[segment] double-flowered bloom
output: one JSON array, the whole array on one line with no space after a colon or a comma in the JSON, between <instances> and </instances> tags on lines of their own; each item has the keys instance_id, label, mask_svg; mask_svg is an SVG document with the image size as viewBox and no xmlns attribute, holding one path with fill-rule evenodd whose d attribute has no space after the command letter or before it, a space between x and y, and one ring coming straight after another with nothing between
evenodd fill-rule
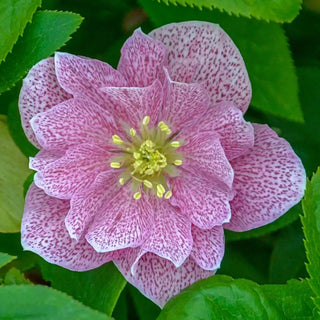
<instances>
[{"instance_id":1,"label":"double-flowered bloom","mask_svg":"<svg viewBox=\"0 0 320 320\"><path fill-rule=\"evenodd\" d=\"M60 53L35 65L24 80L19 103L23 127L29 140L41 150L30 162L30 167L37 172L27 195L22 227L22 243L25 249L36 252L48 261L72 270L82 271L98 267L109 261L113 261L127 280L160 306L185 287L200 279L213 275L219 266L224 253L224 228L236 231L244 231L264 225L275 220L301 199L305 185L305 172L300 161L288 143L266 125L248 123L242 118L251 100L251 86L243 60L236 46L218 25L200 22L187 22L163 26L147 35L138 30L124 44L117 70L101 61Z\"/></svg>"}]
</instances>

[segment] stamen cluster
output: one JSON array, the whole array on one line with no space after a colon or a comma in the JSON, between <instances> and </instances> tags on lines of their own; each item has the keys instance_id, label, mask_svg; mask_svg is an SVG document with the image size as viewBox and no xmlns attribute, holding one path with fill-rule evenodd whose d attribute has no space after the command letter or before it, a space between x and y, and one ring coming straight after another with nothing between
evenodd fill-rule
<instances>
[{"instance_id":1,"label":"stamen cluster","mask_svg":"<svg viewBox=\"0 0 320 320\"><path fill-rule=\"evenodd\" d=\"M118 135L113 135L112 140L120 149L118 151L119 155L112 159L110 164L111 168L121 170L118 181L120 185L131 183L131 187L133 194L133 198L137 200L141 198L142 191L147 194L152 193L161 198L169 199L172 195L172 191L170 188L167 178L177 176L179 173L176 167L182 165L182 155L176 151L182 144L180 140L174 140L178 133L172 134L172 131L166 123L162 121L159 122L157 127L151 128L148 127L150 120L150 116L145 116L142 121L138 133L133 127L126 131L126 136L124 140Z\"/></svg>"}]
</instances>

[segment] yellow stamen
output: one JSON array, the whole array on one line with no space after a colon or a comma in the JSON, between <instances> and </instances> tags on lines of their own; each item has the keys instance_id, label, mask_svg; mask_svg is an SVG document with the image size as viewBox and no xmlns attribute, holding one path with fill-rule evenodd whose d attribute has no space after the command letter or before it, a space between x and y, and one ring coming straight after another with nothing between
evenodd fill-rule
<instances>
[{"instance_id":1,"label":"yellow stamen","mask_svg":"<svg viewBox=\"0 0 320 320\"><path fill-rule=\"evenodd\" d=\"M136 134L136 130L133 128L130 129L130 134L131 136L135 136Z\"/></svg>"},{"instance_id":2,"label":"yellow stamen","mask_svg":"<svg viewBox=\"0 0 320 320\"><path fill-rule=\"evenodd\" d=\"M140 157L141 159L141 154L138 152L134 152L133 155L133 156L137 161Z\"/></svg>"},{"instance_id":3,"label":"yellow stamen","mask_svg":"<svg viewBox=\"0 0 320 320\"><path fill-rule=\"evenodd\" d=\"M182 160L178 159L174 161L173 164L177 166L183 165L181 164L183 163Z\"/></svg>"},{"instance_id":4,"label":"yellow stamen","mask_svg":"<svg viewBox=\"0 0 320 320\"><path fill-rule=\"evenodd\" d=\"M177 148L181 146L181 145L180 141L173 141L169 144L174 148Z\"/></svg>"},{"instance_id":5,"label":"yellow stamen","mask_svg":"<svg viewBox=\"0 0 320 320\"><path fill-rule=\"evenodd\" d=\"M172 195L172 191L170 190L169 190L165 193L164 198L166 199L170 199Z\"/></svg>"},{"instance_id":6,"label":"yellow stamen","mask_svg":"<svg viewBox=\"0 0 320 320\"><path fill-rule=\"evenodd\" d=\"M124 181L125 183L124 178L120 178L119 180L119 184L122 185L124 185Z\"/></svg>"},{"instance_id":7,"label":"yellow stamen","mask_svg":"<svg viewBox=\"0 0 320 320\"><path fill-rule=\"evenodd\" d=\"M122 139L117 135L113 135L112 137L113 143L118 144L119 145L123 143Z\"/></svg>"},{"instance_id":8,"label":"yellow stamen","mask_svg":"<svg viewBox=\"0 0 320 320\"><path fill-rule=\"evenodd\" d=\"M147 126L150 120L150 117L149 116L145 116L143 119L142 124L145 126Z\"/></svg>"},{"instance_id":9,"label":"yellow stamen","mask_svg":"<svg viewBox=\"0 0 320 320\"><path fill-rule=\"evenodd\" d=\"M157 187L157 195L159 193L160 194L161 192L162 196L165 192L165 189L162 184L158 184Z\"/></svg>"},{"instance_id":10,"label":"yellow stamen","mask_svg":"<svg viewBox=\"0 0 320 320\"><path fill-rule=\"evenodd\" d=\"M172 133L172 130L168 128L169 129L165 130L166 134L169 135Z\"/></svg>"},{"instance_id":11,"label":"yellow stamen","mask_svg":"<svg viewBox=\"0 0 320 320\"><path fill-rule=\"evenodd\" d=\"M141 198L141 192L139 191L140 192L136 192L133 196L134 199L137 200Z\"/></svg>"},{"instance_id":12,"label":"yellow stamen","mask_svg":"<svg viewBox=\"0 0 320 320\"><path fill-rule=\"evenodd\" d=\"M143 183L147 188L152 188L153 185L152 184L149 180L144 180Z\"/></svg>"},{"instance_id":13,"label":"yellow stamen","mask_svg":"<svg viewBox=\"0 0 320 320\"><path fill-rule=\"evenodd\" d=\"M111 162L110 165L110 167L116 169L121 167L121 164L118 162Z\"/></svg>"},{"instance_id":14,"label":"yellow stamen","mask_svg":"<svg viewBox=\"0 0 320 320\"><path fill-rule=\"evenodd\" d=\"M145 172L146 175L153 175L154 174L154 170L152 169L147 169Z\"/></svg>"},{"instance_id":15,"label":"yellow stamen","mask_svg":"<svg viewBox=\"0 0 320 320\"><path fill-rule=\"evenodd\" d=\"M159 121L158 127L162 130L160 131L164 131L166 132L170 131L171 134L171 131L167 124L162 121L160 123Z\"/></svg>"}]
</instances>

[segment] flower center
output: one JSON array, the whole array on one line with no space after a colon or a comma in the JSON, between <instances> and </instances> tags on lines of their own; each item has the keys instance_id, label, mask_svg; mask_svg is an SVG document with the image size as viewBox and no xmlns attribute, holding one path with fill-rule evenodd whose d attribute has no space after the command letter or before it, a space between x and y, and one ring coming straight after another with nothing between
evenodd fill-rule
<instances>
[{"instance_id":1,"label":"flower center","mask_svg":"<svg viewBox=\"0 0 320 320\"><path fill-rule=\"evenodd\" d=\"M173 134L168 125L162 121L155 127L150 129L148 126L150 119L147 115L142 121L140 128L138 132L133 128L127 130L125 139L120 138L117 134L112 136L112 142L119 147L118 154L109 165L114 169L119 170L119 184L123 185L130 182L133 193L133 197L137 200L141 197L143 192L147 194L152 193L161 198L169 199L172 195L168 181L168 177L173 177L178 175L177 166L182 165L182 155L175 150L181 146L181 142L177 140L173 140L178 134Z\"/></svg>"},{"instance_id":2,"label":"flower center","mask_svg":"<svg viewBox=\"0 0 320 320\"><path fill-rule=\"evenodd\" d=\"M157 148L154 142L148 139L141 144L139 151L134 153L133 155L135 162L133 163L134 171L138 173L142 176L151 176L158 172L163 168L167 167L167 162L166 158Z\"/></svg>"}]
</instances>

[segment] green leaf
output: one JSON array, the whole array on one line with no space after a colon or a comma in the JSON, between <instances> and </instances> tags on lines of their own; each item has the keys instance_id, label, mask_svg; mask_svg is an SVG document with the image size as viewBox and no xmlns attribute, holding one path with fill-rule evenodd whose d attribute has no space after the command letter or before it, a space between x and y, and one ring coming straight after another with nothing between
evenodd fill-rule
<instances>
[{"instance_id":1,"label":"green leaf","mask_svg":"<svg viewBox=\"0 0 320 320\"><path fill-rule=\"evenodd\" d=\"M319 275L320 265L320 249L319 245L320 241L320 167L317 171L312 177L311 181L307 180L307 186L306 190L305 197L302 202L304 214L301 218L302 223L305 237L305 244L307 256L309 262L307 265L307 270L310 276L309 284L314 293L315 300L314 298L315 303L320 311L320 279Z\"/></svg>"},{"instance_id":2,"label":"green leaf","mask_svg":"<svg viewBox=\"0 0 320 320\"><path fill-rule=\"evenodd\" d=\"M311 299L311 290L306 280L302 282L296 280L290 281L284 285L264 285L260 286L252 281L241 279L233 280L232 277L216 275L208 279L202 280L187 288L180 294L169 301L160 314L157 320L164 320L171 319L180 320L198 319L205 320L209 319L222 320L230 319L241 320L254 320L258 319L263 320L319 320Z\"/></svg>"},{"instance_id":3,"label":"green leaf","mask_svg":"<svg viewBox=\"0 0 320 320\"><path fill-rule=\"evenodd\" d=\"M285 214L278 219L271 223L262 227L251 230L244 232L236 232L225 230L226 243L228 242L246 239L253 238L261 237L262 236L280 229L288 225L297 220L301 211L301 205L299 204L292 208Z\"/></svg>"},{"instance_id":4,"label":"green leaf","mask_svg":"<svg viewBox=\"0 0 320 320\"><path fill-rule=\"evenodd\" d=\"M14 267L13 267L5 274L3 284L6 285L14 285L27 284L31 284L31 282L27 279L26 279L21 271Z\"/></svg>"},{"instance_id":5,"label":"green leaf","mask_svg":"<svg viewBox=\"0 0 320 320\"><path fill-rule=\"evenodd\" d=\"M37 8L41 4L41 0L2 0L0 3L0 44L1 42L0 51L0 62L5 59L8 53L11 51L19 36L22 35L24 29L27 23L30 22L33 15Z\"/></svg>"},{"instance_id":6,"label":"green leaf","mask_svg":"<svg viewBox=\"0 0 320 320\"><path fill-rule=\"evenodd\" d=\"M278 236L271 256L269 268L269 283L285 283L289 280L295 278L303 278L307 276L305 265L306 257L303 242L303 234L301 225L300 221L296 221L298 222L282 230L281 231Z\"/></svg>"},{"instance_id":7,"label":"green leaf","mask_svg":"<svg viewBox=\"0 0 320 320\"><path fill-rule=\"evenodd\" d=\"M276 0L249 0L251 1L241 0L236 1L232 0L161 0L167 4L171 3L175 5L178 4L184 6L188 5L192 7L204 8L208 8L210 9L215 8L237 15L242 15L246 17L254 17L260 19L268 20L279 22L291 22L298 14L301 7L301 0L284 0L280 2ZM155 0L147 0L151 2Z\"/></svg>"},{"instance_id":8,"label":"green leaf","mask_svg":"<svg viewBox=\"0 0 320 320\"><path fill-rule=\"evenodd\" d=\"M39 61L49 56L55 51L65 44L70 38L70 36L79 26L82 20L80 15L68 12L40 11L35 14L31 24L26 27L23 37L17 42L12 53L8 55L5 62L0 65L0 93L5 91L14 85L17 81L21 79L30 68Z\"/></svg>"},{"instance_id":9,"label":"green leaf","mask_svg":"<svg viewBox=\"0 0 320 320\"><path fill-rule=\"evenodd\" d=\"M290 280L287 284L283 285L265 285L260 287L263 291L277 306L284 313L285 319L292 320L318 320L320 319L319 315L316 310L311 299L312 291L309 286L307 281Z\"/></svg>"},{"instance_id":10,"label":"green leaf","mask_svg":"<svg viewBox=\"0 0 320 320\"><path fill-rule=\"evenodd\" d=\"M207 279L199 281L193 285L187 288L180 294L169 301L160 314L157 320L192 320L196 319L207 320L220 320L232 319L255 320L257 319L264 320L268 319L273 320L279 320L286 319L280 310L275 306L273 301L266 296L259 285L251 281L243 279L234 280L230 277L217 275Z\"/></svg>"},{"instance_id":11,"label":"green leaf","mask_svg":"<svg viewBox=\"0 0 320 320\"><path fill-rule=\"evenodd\" d=\"M76 272L65 269L55 265L50 264L44 261L41 261L40 265L43 277L46 281L50 281L52 287L65 292L92 308L96 309L105 313L111 315L119 297L121 292L125 286L126 282L121 274L114 265L113 263L107 263L99 268L84 272Z\"/></svg>"},{"instance_id":12,"label":"green leaf","mask_svg":"<svg viewBox=\"0 0 320 320\"><path fill-rule=\"evenodd\" d=\"M176 6L168 6L148 0L138 0L151 18L150 19L157 27L168 23L191 20L199 20L208 21L219 24L228 34L238 47L246 64L252 85L252 106L262 111L294 121L303 122L303 118L298 97L298 84L294 66L286 37L281 26L277 24L243 18L237 18L217 11L201 10L193 9L186 7Z\"/></svg>"},{"instance_id":13,"label":"green leaf","mask_svg":"<svg viewBox=\"0 0 320 320\"><path fill-rule=\"evenodd\" d=\"M1 268L12 261L16 258L15 256L11 256L6 253L0 252L0 268Z\"/></svg>"},{"instance_id":14,"label":"green leaf","mask_svg":"<svg viewBox=\"0 0 320 320\"><path fill-rule=\"evenodd\" d=\"M15 144L10 136L7 125L7 121L5 116L0 115L0 232L18 232L20 229L20 225L23 212L24 203L23 190L23 183L31 172L28 168L28 159L23 155Z\"/></svg>"},{"instance_id":15,"label":"green leaf","mask_svg":"<svg viewBox=\"0 0 320 320\"><path fill-rule=\"evenodd\" d=\"M63 293L48 287L35 285L10 285L0 287L0 319L31 320L68 320L72 319L83 320L104 320L111 319L110 317L87 307Z\"/></svg>"}]
</instances>

